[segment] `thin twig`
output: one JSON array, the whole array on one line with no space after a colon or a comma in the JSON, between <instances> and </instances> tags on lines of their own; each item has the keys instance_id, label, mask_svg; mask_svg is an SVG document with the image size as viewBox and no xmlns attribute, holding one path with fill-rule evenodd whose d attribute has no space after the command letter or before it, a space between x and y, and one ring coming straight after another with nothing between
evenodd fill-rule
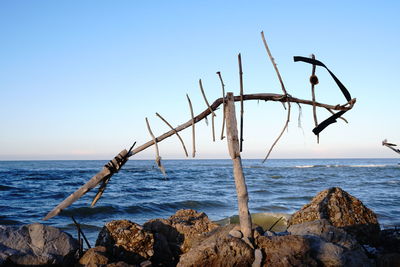
<instances>
[{"instance_id":1,"label":"thin twig","mask_svg":"<svg viewBox=\"0 0 400 267\"><path fill-rule=\"evenodd\" d=\"M185 153L186 157L188 157L188 153L183 140L177 131L173 128L171 124L167 123L169 122L163 118L160 114L156 112L156 115L163 121L172 129L170 130L173 130L179 139L181 143Z\"/></svg>"},{"instance_id":2,"label":"thin twig","mask_svg":"<svg viewBox=\"0 0 400 267\"><path fill-rule=\"evenodd\" d=\"M271 231L276 224L282 219L284 218L282 217L281 217L276 221L275 222L275 223L271 225L268 231Z\"/></svg>"},{"instance_id":3,"label":"thin twig","mask_svg":"<svg viewBox=\"0 0 400 267\"><path fill-rule=\"evenodd\" d=\"M347 119L346 119L343 117L339 117L340 120L341 118L344 122L348 123ZM331 109L327 108L325 109L328 110L331 114L335 114Z\"/></svg>"},{"instance_id":4,"label":"thin twig","mask_svg":"<svg viewBox=\"0 0 400 267\"><path fill-rule=\"evenodd\" d=\"M74 218L72 215L71 217L74 223L78 230L78 231L82 236L85 241L86 244L88 248L91 248L90 244L82 230L80 226Z\"/></svg>"},{"instance_id":5,"label":"thin twig","mask_svg":"<svg viewBox=\"0 0 400 267\"><path fill-rule=\"evenodd\" d=\"M225 104L226 106L225 99L225 85L224 83L220 72L217 72L217 74L219 77L221 84L222 90L223 106L223 120L222 124L221 139L222 141L224 138L224 134L225 118Z\"/></svg>"},{"instance_id":6,"label":"thin twig","mask_svg":"<svg viewBox=\"0 0 400 267\"><path fill-rule=\"evenodd\" d=\"M240 86L240 102L241 106L240 115L241 115L240 120L240 152L242 152L243 146L243 115L244 111L243 96L243 75L241 58L241 54L239 52L238 57L239 70Z\"/></svg>"},{"instance_id":7,"label":"thin twig","mask_svg":"<svg viewBox=\"0 0 400 267\"><path fill-rule=\"evenodd\" d=\"M285 96L288 96L287 92L277 66L273 57L270 51L262 30L261 34L263 42L269 57L278 77L283 92ZM272 150L279 140L287 128L290 121L291 107L290 101L287 98L288 108L287 119L281 132L275 141L270 148L268 152L266 157L264 158L263 163L264 163L269 156Z\"/></svg>"},{"instance_id":8,"label":"thin twig","mask_svg":"<svg viewBox=\"0 0 400 267\"><path fill-rule=\"evenodd\" d=\"M313 115L315 126L316 127L318 126L318 122L317 118L315 102L316 101L315 92L315 85L318 84L318 80L315 75L316 70L316 66L314 63L312 66L312 73L310 77L311 88L313 105ZM319 134L317 134L317 143L319 143ZM315 55L313 54L311 56L315 61Z\"/></svg>"},{"instance_id":9,"label":"thin twig","mask_svg":"<svg viewBox=\"0 0 400 267\"><path fill-rule=\"evenodd\" d=\"M156 153L156 157L155 161L160 170L163 174L165 177L166 175L165 169L161 162L161 158L159 154L159 150L157 142L157 140L154 135L150 127L150 125L148 121L147 117L145 118L148 130L150 134L153 139L155 146Z\"/></svg>"},{"instance_id":10,"label":"thin twig","mask_svg":"<svg viewBox=\"0 0 400 267\"><path fill-rule=\"evenodd\" d=\"M280 83L284 94L287 95L287 91L286 90L282 79L276 64L274 59L270 51L265 38L264 35L263 31L262 30L261 34L263 42L269 57L273 65L278 77Z\"/></svg>"},{"instance_id":11,"label":"thin twig","mask_svg":"<svg viewBox=\"0 0 400 267\"><path fill-rule=\"evenodd\" d=\"M215 134L214 121L214 117L216 116L214 112L210 106L206 97L203 87L201 79L199 79L199 84L201 92L206 104L210 111L212 115L212 130L213 140L215 143Z\"/></svg>"},{"instance_id":12,"label":"thin twig","mask_svg":"<svg viewBox=\"0 0 400 267\"><path fill-rule=\"evenodd\" d=\"M267 160L274 147L282 136L288 125L290 119L291 109L290 105L289 105L286 122L284 127L281 132L277 138L271 146L266 156L262 162L263 163Z\"/></svg>"},{"instance_id":13,"label":"thin twig","mask_svg":"<svg viewBox=\"0 0 400 267\"><path fill-rule=\"evenodd\" d=\"M100 186L98 191L94 198L93 199L91 205L91 207L95 207L94 206L100 198L104 192L109 181L110 181L111 177L111 175L110 175L104 179L103 180L101 186Z\"/></svg>"},{"instance_id":14,"label":"thin twig","mask_svg":"<svg viewBox=\"0 0 400 267\"><path fill-rule=\"evenodd\" d=\"M192 157L194 158L196 153L195 140L195 121L193 109L191 101L188 95L189 94L186 94L190 109L191 115L191 119L192 133ZM208 109L205 111L209 111ZM182 131L184 129L183 127ZM177 132L177 129L176 130Z\"/></svg>"}]
</instances>

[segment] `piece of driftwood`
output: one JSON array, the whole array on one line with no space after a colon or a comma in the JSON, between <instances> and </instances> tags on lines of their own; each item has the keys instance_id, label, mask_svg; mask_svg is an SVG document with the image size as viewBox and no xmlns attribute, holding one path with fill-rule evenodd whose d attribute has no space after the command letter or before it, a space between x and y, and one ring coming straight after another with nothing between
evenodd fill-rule
<instances>
[{"instance_id":1,"label":"piece of driftwood","mask_svg":"<svg viewBox=\"0 0 400 267\"><path fill-rule=\"evenodd\" d=\"M248 194L242 167L240 152L240 147L238 135L237 124L234 101L233 93L227 93L227 102L225 111L226 123L226 133L228 144L228 148L230 156L233 162L234 177L238 201L240 226L244 237L250 239L248 240L253 240L252 227L252 223L250 214L248 206Z\"/></svg>"},{"instance_id":2,"label":"piece of driftwood","mask_svg":"<svg viewBox=\"0 0 400 267\"><path fill-rule=\"evenodd\" d=\"M221 140L225 139L224 138L224 134L225 118L225 89L225 85L222 78L221 72L217 72L218 77L219 77L222 89L223 105L223 116L222 125L221 136Z\"/></svg>"},{"instance_id":3,"label":"piece of driftwood","mask_svg":"<svg viewBox=\"0 0 400 267\"><path fill-rule=\"evenodd\" d=\"M157 145L157 140L152 131L148 120L147 117L145 119L146 123L149 133L153 139L153 141L155 145L156 157L155 161L158 167L164 176L166 176L165 168L164 167L161 162L161 158L159 152L158 143Z\"/></svg>"},{"instance_id":4,"label":"piece of driftwood","mask_svg":"<svg viewBox=\"0 0 400 267\"><path fill-rule=\"evenodd\" d=\"M204 100L211 113L212 117L212 130L213 142L215 142L215 130L214 121L214 117L216 117L215 113L214 112L211 108L208 101L206 96L204 90L202 83L202 81L200 78L199 83L200 89Z\"/></svg>"},{"instance_id":5,"label":"piece of driftwood","mask_svg":"<svg viewBox=\"0 0 400 267\"><path fill-rule=\"evenodd\" d=\"M80 241L80 236L82 236L85 241L86 244L89 250L91 247L91 246L84 233L81 228L79 223L77 222L73 216L71 216L71 220L72 219L74 223L77 228L79 237L78 236L79 243Z\"/></svg>"},{"instance_id":6,"label":"piece of driftwood","mask_svg":"<svg viewBox=\"0 0 400 267\"><path fill-rule=\"evenodd\" d=\"M185 145L183 140L179 134L167 120L163 118L160 114L156 112L156 115L171 128L171 130L175 131L176 136L177 136L181 143L184 150L185 156L188 157L188 153Z\"/></svg>"},{"instance_id":7,"label":"piece of driftwood","mask_svg":"<svg viewBox=\"0 0 400 267\"><path fill-rule=\"evenodd\" d=\"M195 123L196 123L193 110L192 104L190 99L188 95L186 95L187 97L188 102L190 110L191 116L190 125L188 124L189 122L186 123L186 127L183 128L178 130L179 129L175 128L175 132L179 132L179 131L184 129L190 126L191 124L192 128L192 157L194 158L196 153L195 138ZM165 138L169 137L170 136L165 136ZM168 134L169 132L165 133ZM209 111L208 108L207 111ZM147 144L146 142L145 146ZM182 126L178 127L179 128ZM162 138L161 140L163 140Z\"/></svg>"},{"instance_id":8,"label":"piece of driftwood","mask_svg":"<svg viewBox=\"0 0 400 267\"><path fill-rule=\"evenodd\" d=\"M319 84L318 83L318 79L316 75L315 74L316 70L316 66L314 63L312 66L312 73L310 77L311 88L312 98L313 103L316 101L315 92L315 85ZM313 104L313 115L315 127L319 126L318 125L317 115L316 110L316 106ZM315 59L315 55L313 53L310 58ZM317 134L317 143L319 143L319 134Z\"/></svg>"},{"instance_id":9,"label":"piece of driftwood","mask_svg":"<svg viewBox=\"0 0 400 267\"><path fill-rule=\"evenodd\" d=\"M278 77L278 79L281 85L282 90L285 95L288 95L286 89L279 71L276 63L269 48L267 43L263 32L261 32L261 36L268 55L275 70ZM285 131L288 127L290 121L291 109L291 105L289 100L288 103L288 107L287 118L285 122L284 126L282 130L276 139L271 146L266 156L263 161L264 162L267 160L270 154L275 146L282 136Z\"/></svg>"},{"instance_id":10,"label":"piece of driftwood","mask_svg":"<svg viewBox=\"0 0 400 267\"><path fill-rule=\"evenodd\" d=\"M108 177L111 177L114 173L118 172L120 168L124 165L128 158L129 153L125 148L112 160L105 165L101 171L94 176L86 183L76 191L69 196L52 210L46 216L43 220L47 220L57 215L64 209L69 206L78 199L86 193L95 187L104 179Z\"/></svg>"},{"instance_id":11,"label":"piece of driftwood","mask_svg":"<svg viewBox=\"0 0 400 267\"><path fill-rule=\"evenodd\" d=\"M242 66L241 55L239 52L238 57L239 72L240 90L240 108L241 106L240 113L240 152L244 151L243 150L243 116L244 110L243 91L243 75Z\"/></svg>"}]
</instances>

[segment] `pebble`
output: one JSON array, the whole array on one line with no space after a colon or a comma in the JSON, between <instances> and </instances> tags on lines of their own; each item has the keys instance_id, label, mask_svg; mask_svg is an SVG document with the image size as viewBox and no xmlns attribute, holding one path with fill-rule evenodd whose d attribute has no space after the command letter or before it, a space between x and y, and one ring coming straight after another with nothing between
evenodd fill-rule
<instances>
[{"instance_id":1,"label":"pebble","mask_svg":"<svg viewBox=\"0 0 400 267\"><path fill-rule=\"evenodd\" d=\"M233 236L231 237L239 238L239 239L243 237L243 235L240 231L236 230L231 230L229 233L229 235Z\"/></svg>"}]
</instances>

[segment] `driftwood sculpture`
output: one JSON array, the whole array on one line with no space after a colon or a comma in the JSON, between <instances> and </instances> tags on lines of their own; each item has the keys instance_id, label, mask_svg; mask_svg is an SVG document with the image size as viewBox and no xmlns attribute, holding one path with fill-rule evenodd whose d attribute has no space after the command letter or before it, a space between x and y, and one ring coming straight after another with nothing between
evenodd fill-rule
<instances>
[{"instance_id":1,"label":"driftwood sculpture","mask_svg":"<svg viewBox=\"0 0 400 267\"><path fill-rule=\"evenodd\" d=\"M281 132L276 140L268 151L264 161L268 158L272 150L286 129L290 120L291 110L291 103L295 103L299 105L309 105L313 107L313 116L316 127L312 130L318 139L320 133L329 125L335 122L338 118L342 119L343 114L352 108L356 102L345 87L329 69L321 62L315 59L313 54L311 58L303 57L294 57L294 61L304 62L312 65L312 71L310 79L312 94L312 100L307 100L296 98L288 94L274 59L269 49L263 33L261 33L262 39L270 59L276 72L282 88L283 94L264 93L252 94L243 94L243 76L241 54L238 55L240 86L240 94L236 96L230 91L225 97L225 86L220 72L216 72L221 82L222 92L222 98L218 98L210 105L206 97L201 80L199 80L199 85L207 107L204 111L195 116L193 112L192 102L187 94L187 98L189 105L191 117L188 121L174 128L160 115L155 113L172 129L157 137L154 136L150 128L147 118L146 119L148 130L153 139L133 149L133 145L129 150L122 150L115 158L105 165L101 171L94 176L84 185L68 197L47 214L44 220L47 220L57 215L86 193L95 187L101 182L102 184L92 203L92 207L101 196L112 175L117 172L125 163L129 158L153 145L156 145L156 162L162 172L165 173L163 165L162 167L157 144L167 138L173 135L177 135L181 142L187 157L188 154L186 148L178 133L183 130L190 127L192 128L192 156L195 157L196 148L195 145L195 124L211 115L212 125L213 141L215 141L215 132L214 123L215 111L223 104L223 120L222 124L221 141L224 137L224 128L226 124L226 133L229 153L233 163L234 176L238 200L239 214L241 229L244 236L251 242L253 236L251 219L248 207L248 193L243 172L240 153L243 147L243 123L244 101L258 100L281 102L287 110L287 118ZM318 83L318 79L315 73L316 66L320 66L326 69L332 77L346 99L345 103L341 105L333 105L316 102L314 88ZM323 108L332 113L332 116L318 124L316 113L317 108ZM234 102L240 102L240 136L238 132Z\"/></svg>"}]
</instances>

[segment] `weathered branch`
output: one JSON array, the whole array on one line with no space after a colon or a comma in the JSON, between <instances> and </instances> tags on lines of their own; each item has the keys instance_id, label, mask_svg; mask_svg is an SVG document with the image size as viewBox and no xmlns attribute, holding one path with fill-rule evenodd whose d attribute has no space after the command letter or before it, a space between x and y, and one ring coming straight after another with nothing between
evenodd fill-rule
<instances>
[{"instance_id":1,"label":"weathered branch","mask_svg":"<svg viewBox=\"0 0 400 267\"><path fill-rule=\"evenodd\" d=\"M149 133L153 139L155 146L156 153L156 157L155 161L158 167L163 174L165 177L166 175L165 169L161 162L161 158L159 154L159 150L158 146L157 141L150 127L150 125L148 121L147 117L145 118L146 122L146 123Z\"/></svg>"},{"instance_id":2,"label":"weathered branch","mask_svg":"<svg viewBox=\"0 0 400 267\"><path fill-rule=\"evenodd\" d=\"M239 70L240 86L240 108L241 106L240 115L240 152L242 152L243 148L243 115L244 111L243 98L243 75L241 58L241 54L239 52L238 57Z\"/></svg>"},{"instance_id":3,"label":"weathered branch","mask_svg":"<svg viewBox=\"0 0 400 267\"><path fill-rule=\"evenodd\" d=\"M263 42L269 57L271 61L276 72L283 91L284 95L287 95L287 91L286 90L282 79L274 59L270 51L265 38L264 33L262 30L261 34Z\"/></svg>"},{"instance_id":4,"label":"weathered branch","mask_svg":"<svg viewBox=\"0 0 400 267\"><path fill-rule=\"evenodd\" d=\"M265 38L263 32L261 32L262 39L265 47L267 51L269 57L278 77L283 92L286 96L288 95L282 79L276 63L270 51ZM266 161L273 149L287 128L290 121L291 107L290 101L287 101L288 105L288 109L287 118L285 122L284 126L281 132L275 141L270 148L266 156L263 161L264 162Z\"/></svg>"},{"instance_id":5,"label":"weathered branch","mask_svg":"<svg viewBox=\"0 0 400 267\"><path fill-rule=\"evenodd\" d=\"M177 131L173 128L171 124L167 123L169 122L163 118L160 114L156 112L156 115L172 129L170 130L173 130L179 139L181 143L185 153L186 157L188 157L188 153L183 140Z\"/></svg>"},{"instance_id":6,"label":"weathered branch","mask_svg":"<svg viewBox=\"0 0 400 267\"><path fill-rule=\"evenodd\" d=\"M253 237L252 228L252 223L250 214L248 206L248 194L247 187L245 181L245 177L243 173L242 165L240 153L240 147L238 137L237 122L235 112L235 108L233 96L233 93L227 93L227 104L225 112L226 114L226 132L228 144L228 148L230 156L233 162L234 177L238 201L239 213L240 226L244 237L252 241Z\"/></svg>"},{"instance_id":7,"label":"weathered branch","mask_svg":"<svg viewBox=\"0 0 400 267\"><path fill-rule=\"evenodd\" d=\"M201 92L206 104L210 111L212 115L212 130L213 140L215 143L215 134L214 121L214 117L216 116L214 112L211 108L205 94L202 83L201 78L199 81L199 84Z\"/></svg>"},{"instance_id":8,"label":"weathered branch","mask_svg":"<svg viewBox=\"0 0 400 267\"><path fill-rule=\"evenodd\" d=\"M175 129L176 133L177 132L186 128L189 127L189 122L192 127L192 156L194 159L196 151L195 142L195 123L196 123L193 110L192 104L190 99L188 95L187 96L186 94L189 105L191 114L191 119L190 121L186 123L184 128L178 130L179 127L180 129L180 126ZM170 135L166 136L165 137L165 138L170 137L168 136ZM147 142L145 145L148 144ZM168 131L167 135L169 133ZM149 147L151 145L150 143ZM145 146L144 150L146 148ZM208 111L207 109L206 111ZM205 115L204 117L206 117ZM163 139L160 140L163 140L164 138Z\"/></svg>"},{"instance_id":9,"label":"weathered branch","mask_svg":"<svg viewBox=\"0 0 400 267\"><path fill-rule=\"evenodd\" d=\"M43 220L47 220L57 215L64 209L71 205L71 204L77 200L86 193L98 185L101 181L107 177L111 177L115 173L124 165L128 158L128 150L124 149L112 160L104 166L102 170L94 176L80 188L69 196L52 210L46 216Z\"/></svg>"},{"instance_id":10,"label":"weathered branch","mask_svg":"<svg viewBox=\"0 0 400 267\"><path fill-rule=\"evenodd\" d=\"M315 97L315 85L319 84L318 83L318 79L316 75L315 74L316 70L316 66L314 63L312 66L312 73L310 77L311 88L313 105L313 115L315 126L316 127L318 126L318 122L317 118L315 102L316 98ZM319 143L319 134L317 134L317 143ZM315 55L313 54L311 56L315 61Z\"/></svg>"},{"instance_id":11,"label":"weathered branch","mask_svg":"<svg viewBox=\"0 0 400 267\"><path fill-rule=\"evenodd\" d=\"M222 123L221 140L225 139L224 138L224 134L225 118L225 105L226 107L225 98L225 85L224 83L220 72L217 72L217 74L219 77L221 84L222 89L223 105L223 119Z\"/></svg>"}]
</instances>

